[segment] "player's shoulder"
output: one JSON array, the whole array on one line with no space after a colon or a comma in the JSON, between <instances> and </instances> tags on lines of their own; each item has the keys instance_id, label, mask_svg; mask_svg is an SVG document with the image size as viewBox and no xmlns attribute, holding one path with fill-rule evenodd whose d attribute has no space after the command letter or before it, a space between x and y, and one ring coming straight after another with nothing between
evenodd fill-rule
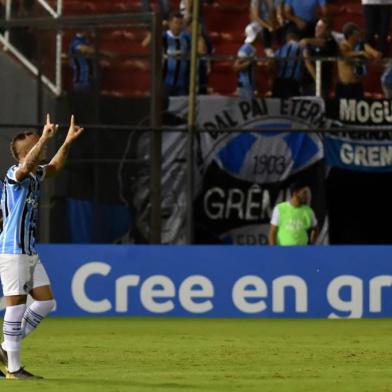
<instances>
[{"instance_id":1,"label":"player's shoulder","mask_svg":"<svg viewBox=\"0 0 392 392\"><path fill-rule=\"evenodd\" d=\"M307 204L304 204L300 207L307 213L312 214L314 212L311 206Z\"/></svg>"},{"instance_id":2,"label":"player's shoulder","mask_svg":"<svg viewBox=\"0 0 392 392\"><path fill-rule=\"evenodd\" d=\"M13 165L9 167L7 171L7 177L14 176L14 175L18 168L18 165Z\"/></svg>"},{"instance_id":3,"label":"player's shoulder","mask_svg":"<svg viewBox=\"0 0 392 392\"><path fill-rule=\"evenodd\" d=\"M12 165L12 166L8 168L4 181L5 184L8 185L14 185L19 183L16 178L16 174L15 174L18 168L18 165Z\"/></svg>"},{"instance_id":4,"label":"player's shoulder","mask_svg":"<svg viewBox=\"0 0 392 392\"><path fill-rule=\"evenodd\" d=\"M78 49L80 45L86 45L88 42L86 38L82 36L76 35L72 40L70 44L71 51L72 50L76 50Z\"/></svg>"},{"instance_id":5,"label":"player's shoulder","mask_svg":"<svg viewBox=\"0 0 392 392\"><path fill-rule=\"evenodd\" d=\"M281 210L286 208L290 206L290 203L287 201L283 201L281 202L276 204L275 208L278 210Z\"/></svg>"},{"instance_id":6,"label":"player's shoulder","mask_svg":"<svg viewBox=\"0 0 392 392\"><path fill-rule=\"evenodd\" d=\"M26 178L22 181L18 181L16 177L16 173L18 169L19 166L17 165L12 165L7 171L5 180L6 184L13 185L23 184L24 183L29 181L28 177Z\"/></svg>"}]
</instances>

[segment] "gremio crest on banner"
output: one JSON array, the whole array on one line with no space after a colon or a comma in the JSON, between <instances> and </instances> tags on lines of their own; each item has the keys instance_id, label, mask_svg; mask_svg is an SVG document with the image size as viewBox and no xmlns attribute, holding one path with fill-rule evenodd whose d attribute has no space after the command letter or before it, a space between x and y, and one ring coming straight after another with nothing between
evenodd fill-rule
<instances>
[{"instance_id":1,"label":"gremio crest on banner","mask_svg":"<svg viewBox=\"0 0 392 392\"><path fill-rule=\"evenodd\" d=\"M196 242L208 243L265 244L272 210L276 203L285 200L288 196L288 187L293 179L305 178L312 191L312 205L322 225L326 214L324 196L321 190L323 177L322 172L323 145L319 136L315 133L289 132L297 129L325 127L324 106L323 101L315 98L282 100L276 99L255 99L247 101L238 98L202 97L198 99L197 114L197 128L212 130L198 135L197 183L195 199ZM187 106L184 99L175 98L171 100L170 111L175 113L179 117L185 118ZM219 132L228 129L244 129L252 131L235 133ZM270 132L262 129L275 130Z\"/></svg>"}]
</instances>

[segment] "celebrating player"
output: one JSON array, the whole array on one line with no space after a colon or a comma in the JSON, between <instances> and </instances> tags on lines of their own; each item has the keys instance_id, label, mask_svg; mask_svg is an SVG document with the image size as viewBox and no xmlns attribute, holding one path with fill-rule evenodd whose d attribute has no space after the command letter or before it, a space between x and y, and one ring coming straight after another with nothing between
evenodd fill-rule
<instances>
[{"instance_id":1,"label":"celebrating player","mask_svg":"<svg viewBox=\"0 0 392 392\"><path fill-rule=\"evenodd\" d=\"M40 183L44 178L56 175L63 167L72 144L82 133L84 129L74 124L74 116L71 117L70 126L65 141L48 165L39 165L45 158L47 144L56 133L58 126L50 122L50 118L47 114L47 120L41 136L33 132L26 132L18 134L11 142L11 153L18 163L9 169L4 181L1 205L3 220L3 230L0 236L0 276L6 303L6 308L3 325L3 342L0 346L0 360L5 366L7 379L22 379L41 378L28 372L21 366L20 357L20 348L22 339L31 333L55 306L55 302L48 277L35 249L35 241L37 225ZM34 300L31 305L26 308L26 300L29 293Z\"/></svg>"}]
</instances>

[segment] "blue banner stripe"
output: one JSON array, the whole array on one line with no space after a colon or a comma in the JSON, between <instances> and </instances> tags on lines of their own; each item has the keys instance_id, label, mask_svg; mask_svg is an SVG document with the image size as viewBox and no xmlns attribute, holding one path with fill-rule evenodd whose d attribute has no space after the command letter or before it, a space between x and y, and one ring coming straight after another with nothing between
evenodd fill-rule
<instances>
[{"instance_id":1,"label":"blue banner stripe","mask_svg":"<svg viewBox=\"0 0 392 392\"><path fill-rule=\"evenodd\" d=\"M383 246L371 247L361 246L295 247L198 246L64 245L41 245L38 250L50 276L57 301L57 310L53 313L58 316L109 315L202 317L288 317L292 318L315 317L392 317L392 272L391 265L392 247Z\"/></svg>"}]
</instances>

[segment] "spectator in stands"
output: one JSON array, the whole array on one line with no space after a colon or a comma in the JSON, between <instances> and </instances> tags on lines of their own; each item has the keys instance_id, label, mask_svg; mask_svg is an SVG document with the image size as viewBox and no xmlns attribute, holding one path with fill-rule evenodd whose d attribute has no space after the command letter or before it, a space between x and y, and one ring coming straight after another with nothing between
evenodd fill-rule
<instances>
[{"instance_id":1,"label":"spectator in stands","mask_svg":"<svg viewBox=\"0 0 392 392\"><path fill-rule=\"evenodd\" d=\"M191 26L188 26L189 31L185 29L184 16L179 12L170 13L168 24L169 29L163 33L163 54L164 58L163 73L163 79L164 97L188 95L189 90L190 60L192 37L190 32ZM199 62L199 93L205 94L207 89L209 66L207 60L201 59ZM208 46L208 42L204 42L204 37L201 32L198 38L198 51L199 55L209 55L212 48ZM151 41L151 33L143 41L142 46L148 46ZM191 23L191 19L187 22Z\"/></svg>"},{"instance_id":2,"label":"spectator in stands","mask_svg":"<svg viewBox=\"0 0 392 392\"><path fill-rule=\"evenodd\" d=\"M257 51L254 45L258 38L262 28L257 23L251 23L246 27L245 32L246 37L244 43L238 51L237 59L234 64L234 71L238 73L238 95L243 98L252 98L256 92L256 77L257 55Z\"/></svg>"},{"instance_id":3,"label":"spectator in stands","mask_svg":"<svg viewBox=\"0 0 392 392\"><path fill-rule=\"evenodd\" d=\"M72 92L69 97L69 101L71 112L80 119L83 123L94 123L98 121L99 103L99 96L100 90L98 74L98 58L93 41L93 36L89 36L82 32L78 32L73 38L70 43L69 50L69 58L73 73L73 77Z\"/></svg>"},{"instance_id":4,"label":"spectator in stands","mask_svg":"<svg viewBox=\"0 0 392 392\"><path fill-rule=\"evenodd\" d=\"M272 44L272 39L273 35L279 36L279 31L281 27L278 20L277 14L277 10L275 6L274 0L251 0L250 5L250 9L251 21L256 24L260 26L262 32L262 36L265 55L269 57L273 57Z\"/></svg>"},{"instance_id":5,"label":"spectator in stands","mask_svg":"<svg viewBox=\"0 0 392 392\"><path fill-rule=\"evenodd\" d=\"M313 210L308 204L309 194L310 190L305 184L299 183L293 183L290 187L291 198L288 201L277 204L273 210L269 234L269 245L298 246L310 244L315 244L318 236L318 226L317 219ZM310 231L310 240L308 237L308 231Z\"/></svg>"},{"instance_id":6,"label":"spectator in stands","mask_svg":"<svg viewBox=\"0 0 392 392\"><path fill-rule=\"evenodd\" d=\"M319 19L316 25L314 38L305 38L300 41L300 45L303 50L307 72L305 75L310 75L309 82L304 84L304 95L315 95L316 67L315 62L309 59L311 57L337 57L339 52L339 48L337 43L331 32L331 22L326 16ZM327 61L321 63L321 81L322 97L327 98L332 83L334 71L334 62Z\"/></svg>"},{"instance_id":7,"label":"spectator in stands","mask_svg":"<svg viewBox=\"0 0 392 392\"><path fill-rule=\"evenodd\" d=\"M294 25L296 26L299 31L300 36L303 38L309 37L313 37L314 33L315 25L317 21L317 11L319 7L321 10L322 16L327 16L327 9L326 0L285 0L285 4L284 9L285 17L288 22L288 27Z\"/></svg>"},{"instance_id":8,"label":"spectator in stands","mask_svg":"<svg viewBox=\"0 0 392 392\"><path fill-rule=\"evenodd\" d=\"M287 98L300 95L301 91L301 83L304 67L304 63L301 48L299 44L299 35L298 30L292 26L286 31L286 42L275 54L274 59L270 65L272 64L276 72L276 77L273 84L272 93L272 97Z\"/></svg>"},{"instance_id":9,"label":"spectator in stands","mask_svg":"<svg viewBox=\"0 0 392 392\"><path fill-rule=\"evenodd\" d=\"M204 58L200 58L198 65L198 95L204 95L208 94L209 90L208 85L209 76L211 69L211 64L209 60ZM210 42L206 41L202 34L199 38L199 55L203 56L207 56L212 54L213 49Z\"/></svg>"},{"instance_id":10,"label":"spectator in stands","mask_svg":"<svg viewBox=\"0 0 392 392\"><path fill-rule=\"evenodd\" d=\"M180 3L179 8L180 12L184 15L185 19L188 19L192 17L193 1L194 0L181 0ZM203 11L203 5L206 4L211 4L215 1L213 0L200 0L200 4L201 8L200 10L201 22L203 23L204 14Z\"/></svg>"},{"instance_id":11,"label":"spectator in stands","mask_svg":"<svg viewBox=\"0 0 392 392\"><path fill-rule=\"evenodd\" d=\"M365 65L358 62L358 60L379 60L382 56L381 52L377 51L368 44L363 42L359 27L353 23L347 23L343 28L344 39L340 44L340 56L346 58L347 60L338 61L338 75L339 81L336 87L335 98L345 98L360 99L364 96L362 80L366 73L366 69Z\"/></svg>"},{"instance_id":12,"label":"spectator in stands","mask_svg":"<svg viewBox=\"0 0 392 392\"><path fill-rule=\"evenodd\" d=\"M384 93L384 97L387 99L392 99L392 60L389 60L386 66L386 68L384 72L381 77L381 81L382 89Z\"/></svg>"},{"instance_id":13,"label":"spectator in stands","mask_svg":"<svg viewBox=\"0 0 392 392\"><path fill-rule=\"evenodd\" d=\"M92 92L95 86L96 78L96 68L94 65L94 60L95 48L89 38L83 33L80 32L75 35L70 44L69 52L71 64L73 71L73 90L77 93L88 93Z\"/></svg>"},{"instance_id":14,"label":"spectator in stands","mask_svg":"<svg viewBox=\"0 0 392 392\"><path fill-rule=\"evenodd\" d=\"M392 13L392 0L362 0L364 19L365 19L366 37L366 42L372 46L380 50L384 56L388 56L388 44L387 39L390 28L390 21ZM378 38L378 46L375 41L376 35Z\"/></svg>"},{"instance_id":15,"label":"spectator in stands","mask_svg":"<svg viewBox=\"0 0 392 392\"><path fill-rule=\"evenodd\" d=\"M189 91L190 61L189 57L191 52L191 35L185 31L184 18L182 14L178 12L170 15L168 24L169 29L163 33L163 47L165 59L163 69L163 76L164 92L165 96L176 96L187 95Z\"/></svg>"},{"instance_id":16,"label":"spectator in stands","mask_svg":"<svg viewBox=\"0 0 392 392\"><path fill-rule=\"evenodd\" d=\"M210 61L205 58L200 58L198 62L198 95L204 95L208 94L208 81L209 75L211 68ZM199 29L198 44L198 54L201 56L208 56L212 54L213 50L212 44L210 40L206 39L202 31L201 25ZM192 26L192 17L187 22L187 30L189 34L191 34Z\"/></svg>"},{"instance_id":17,"label":"spectator in stands","mask_svg":"<svg viewBox=\"0 0 392 392\"><path fill-rule=\"evenodd\" d=\"M202 35L205 42L208 48L212 48L212 42L207 27L204 15L204 4L212 4L214 0L200 0L200 26ZM181 0L179 5L179 9L180 13L184 16L185 21L187 25L191 23L192 19L193 4L193 0Z\"/></svg>"}]
</instances>

